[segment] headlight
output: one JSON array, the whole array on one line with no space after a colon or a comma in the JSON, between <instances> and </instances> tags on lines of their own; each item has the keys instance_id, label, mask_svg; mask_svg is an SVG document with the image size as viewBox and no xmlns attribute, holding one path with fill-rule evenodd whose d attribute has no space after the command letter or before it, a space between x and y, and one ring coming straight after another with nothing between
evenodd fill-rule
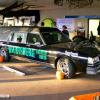
<instances>
[{"instance_id":1,"label":"headlight","mask_svg":"<svg viewBox=\"0 0 100 100\"><path fill-rule=\"evenodd\" d=\"M98 56L94 58L94 62L99 62L100 60L99 61L99 56Z\"/></svg>"},{"instance_id":2,"label":"headlight","mask_svg":"<svg viewBox=\"0 0 100 100\"><path fill-rule=\"evenodd\" d=\"M88 64L93 64L97 62L99 62L99 57L98 56L94 58L89 57L88 60Z\"/></svg>"},{"instance_id":3,"label":"headlight","mask_svg":"<svg viewBox=\"0 0 100 100\"><path fill-rule=\"evenodd\" d=\"M94 59L89 57L88 60L88 64L93 64L94 63Z\"/></svg>"}]
</instances>

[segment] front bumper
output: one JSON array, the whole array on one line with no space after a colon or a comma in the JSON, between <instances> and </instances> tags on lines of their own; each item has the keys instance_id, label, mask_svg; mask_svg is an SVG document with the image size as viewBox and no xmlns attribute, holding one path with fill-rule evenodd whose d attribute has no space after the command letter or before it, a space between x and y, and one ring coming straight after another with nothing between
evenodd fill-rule
<instances>
[{"instance_id":1,"label":"front bumper","mask_svg":"<svg viewBox=\"0 0 100 100\"><path fill-rule=\"evenodd\" d=\"M86 69L86 73L90 75L95 75L99 73L100 73L100 61L94 64L88 64L87 68Z\"/></svg>"}]
</instances>

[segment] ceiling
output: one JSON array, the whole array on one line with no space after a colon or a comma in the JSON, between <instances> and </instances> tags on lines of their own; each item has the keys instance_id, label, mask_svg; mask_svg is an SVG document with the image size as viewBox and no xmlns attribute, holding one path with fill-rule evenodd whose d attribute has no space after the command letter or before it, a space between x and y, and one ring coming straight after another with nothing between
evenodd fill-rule
<instances>
[{"instance_id":1,"label":"ceiling","mask_svg":"<svg viewBox=\"0 0 100 100\"><path fill-rule=\"evenodd\" d=\"M88 4L86 2L92 1L92 0L55 0L57 3L54 4L54 0L0 0L0 15L3 15L3 19L5 17L9 17L16 16L18 18L20 16L37 16L35 17L36 19L36 24L40 19L40 10L53 10L57 9L58 11L58 7L60 9L66 10L67 8L67 11L70 11L70 9L74 9L87 8L94 8L92 9L99 8L100 10L100 0L93 0L93 2L93 4L86 5ZM63 1L63 4L60 3L62 2L59 2L59 5L58 2L59 1ZM70 1L70 5L69 6L69 1Z\"/></svg>"},{"instance_id":2,"label":"ceiling","mask_svg":"<svg viewBox=\"0 0 100 100\"><path fill-rule=\"evenodd\" d=\"M20 7L22 8L26 8L30 10L32 9L33 10L37 10L46 9L50 9L52 5L52 7L54 7L53 0L0 0L0 8L3 9L6 7L7 7L13 4L17 1L18 1L18 4L23 3L25 3Z\"/></svg>"},{"instance_id":3,"label":"ceiling","mask_svg":"<svg viewBox=\"0 0 100 100\"><path fill-rule=\"evenodd\" d=\"M55 9L62 8L60 9L64 8L68 8L68 3L65 1L70 1L68 0L63 0L64 2L63 1L63 6L59 6L54 4L54 0L0 0L0 9L3 9L13 4L17 1L18 1L18 4L24 3L19 7L16 8L18 9L22 9L33 10L40 10L51 9ZM100 7L100 0L94 0L92 1L95 3L90 6L85 6L88 7ZM71 1L75 1L75 2L79 0L70 0ZM82 1L86 1L88 0L84 0ZM16 9L12 9L15 10L16 10Z\"/></svg>"}]
</instances>

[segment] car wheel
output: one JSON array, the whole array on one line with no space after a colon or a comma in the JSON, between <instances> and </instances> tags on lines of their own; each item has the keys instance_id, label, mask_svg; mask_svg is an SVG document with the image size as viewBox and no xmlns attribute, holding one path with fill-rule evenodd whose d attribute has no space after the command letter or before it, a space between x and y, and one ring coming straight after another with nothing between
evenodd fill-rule
<instances>
[{"instance_id":1,"label":"car wheel","mask_svg":"<svg viewBox=\"0 0 100 100\"><path fill-rule=\"evenodd\" d=\"M66 78L73 78L71 77L75 76L75 67L72 61L67 58L60 58L57 63L57 70L59 70L63 72Z\"/></svg>"},{"instance_id":2,"label":"car wheel","mask_svg":"<svg viewBox=\"0 0 100 100\"><path fill-rule=\"evenodd\" d=\"M8 50L4 48L1 48L0 53L0 55L4 57L4 61L9 61L10 60L10 56Z\"/></svg>"}]
</instances>

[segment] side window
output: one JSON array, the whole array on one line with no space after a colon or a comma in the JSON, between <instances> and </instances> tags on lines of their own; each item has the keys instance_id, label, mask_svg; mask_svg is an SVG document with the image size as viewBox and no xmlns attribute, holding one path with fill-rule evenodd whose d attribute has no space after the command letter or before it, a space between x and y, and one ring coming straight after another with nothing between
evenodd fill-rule
<instances>
[{"instance_id":1,"label":"side window","mask_svg":"<svg viewBox=\"0 0 100 100\"><path fill-rule=\"evenodd\" d=\"M23 36L19 35L18 37L17 35L17 42L20 43L22 42Z\"/></svg>"},{"instance_id":2,"label":"side window","mask_svg":"<svg viewBox=\"0 0 100 100\"><path fill-rule=\"evenodd\" d=\"M13 31L12 33L10 33L7 39L7 41L12 41L14 35Z\"/></svg>"},{"instance_id":3,"label":"side window","mask_svg":"<svg viewBox=\"0 0 100 100\"><path fill-rule=\"evenodd\" d=\"M13 42L22 43L26 43L26 39L27 35L26 33L14 33L13 36L12 40Z\"/></svg>"},{"instance_id":4,"label":"side window","mask_svg":"<svg viewBox=\"0 0 100 100\"><path fill-rule=\"evenodd\" d=\"M28 43L38 45L36 44L41 45L43 44L41 39L39 35L38 34L34 34L30 33L28 35L27 41Z\"/></svg>"}]
</instances>

